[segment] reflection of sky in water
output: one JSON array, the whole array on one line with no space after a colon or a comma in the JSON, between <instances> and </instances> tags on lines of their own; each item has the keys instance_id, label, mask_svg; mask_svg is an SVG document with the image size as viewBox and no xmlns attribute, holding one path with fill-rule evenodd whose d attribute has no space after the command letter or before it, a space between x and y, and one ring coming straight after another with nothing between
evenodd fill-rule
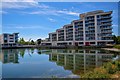
<instances>
[{"instance_id":1,"label":"reflection of sky in water","mask_svg":"<svg viewBox=\"0 0 120 80\"><path fill-rule=\"evenodd\" d=\"M44 77L59 77L57 76L61 77L65 77L65 76L67 77L69 75L73 75L71 71L65 70L64 69L62 66L57 66L56 63L50 62L49 59L49 55L43 54L40 55L35 52L33 54L29 53L31 54L29 56L28 51L25 51L24 57L20 57L20 54L19 57L19 64L15 64L11 63L3 64L3 77L30 77L34 78L37 77L35 78Z\"/></svg>"},{"instance_id":2,"label":"reflection of sky in water","mask_svg":"<svg viewBox=\"0 0 120 80\"><path fill-rule=\"evenodd\" d=\"M62 61L63 57L62 59L63 56L65 59L65 55L64 55L67 51L68 50L63 51L64 50L57 50L59 52L56 52L56 50L52 50L54 51L52 52L42 52L38 54L38 50L37 49L33 50L25 49L27 50L19 49L15 49L13 50L8 50L4 51L4 57L5 59L9 58L13 58L10 60L3 60L5 61L3 65L3 74L2 72L3 77L9 78L8 77L14 78L15 77L22 77L20 78L24 77L29 78L29 77L36 78L44 78L48 77L46 78L53 77L73 77L71 78L80 77L78 76L73 74L74 70L73 72L70 65L69 67L68 64L74 66L74 64L70 62L68 62L72 60L68 60L73 58L73 53L71 53L73 51L68 51L68 53L66 54L70 54L69 53L71 54L67 56L67 60L66 60L68 63L66 68L65 65L61 64L61 62L57 62L57 56L56 54L60 54L58 56L62 58L58 59L60 60L61 59ZM105 55L106 53L104 52L103 56L98 56L97 58L99 59L98 62L99 63L95 63L94 68L96 64L97 65L101 65L102 64L102 60L100 63L99 61L100 60L104 58L105 57L104 61L105 61L112 58L113 56L113 54L108 53L111 55L107 56ZM83 63L86 69L89 69L89 65L91 64L89 61L93 58L92 60L94 60L94 56L89 56L94 54L91 53L94 53L94 50L89 54L86 54L86 57L87 59L88 57L88 64L86 60L86 64ZM81 52L80 54L76 54L76 62L75 67L76 69L79 68L79 67L82 63L82 58L81 60L81 64L79 58L80 57L81 57L85 55L85 54L81 55ZM87 53L90 50L86 50ZM65 53L62 54L62 51L65 52ZM95 51L100 52L96 50L95 50ZM81 51L84 52L86 51ZM9 57L8 55L9 53ZM64 62L63 60L62 62ZM90 60L89 59L90 57ZM83 68L84 70L84 67Z\"/></svg>"}]
</instances>

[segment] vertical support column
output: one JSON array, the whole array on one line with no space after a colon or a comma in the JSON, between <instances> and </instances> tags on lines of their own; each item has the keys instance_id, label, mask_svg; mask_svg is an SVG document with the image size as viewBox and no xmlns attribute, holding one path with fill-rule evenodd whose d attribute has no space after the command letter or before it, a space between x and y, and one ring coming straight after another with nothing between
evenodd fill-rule
<instances>
[{"instance_id":1,"label":"vertical support column","mask_svg":"<svg viewBox=\"0 0 120 80\"><path fill-rule=\"evenodd\" d=\"M94 15L95 23L95 45L97 45L97 37L98 39L97 30L97 15Z\"/></svg>"},{"instance_id":2,"label":"vertical support column","mask_svg":"<svg viewBox=\"0 0 120 80\"><path fill-rule=\"evenodd\" d=\"M72 22L73 30L73 41L72 45L75 45L75 42L74 44L75 40L75 27L74 22Z\"/></svg>"},{"instance_id":3,"label":"vertical support column","mask_svg":"<svg viewBox=\"0 0 120 80\"><path fill-rule=\"evenodd\" d=\"M50 35L50 40L53 47L52 36L52 32Z\"/></svg>"},{"instance_id":4,"label":"vertical support column","mask_svg":"<svg viewBox=\"0 0 120 80\"><path fill-rule=\"evenodd\" d=\"M66 41L66 27L64 25L64 41Z\"/></svg>"},{"instance_id":5,"label":"vertical support column","mask_svg":"<svg viewBox=\"0 0 120 80\"><path fill-rule=\"evenodd\" d=\"M57 47L58 39L58 31L56 31L56 38L57 36L56 45Z\"/></svg>"},{"instance_id":6,"label":"vertical support column","mask_svg":"<svg viewBox=\"0 0 120 80\"><path fill-rule=\"evenodd\" d=\"M72 22L73 28L73 41L75 41L75 27L74 22Z\"/></svg>"},{"instance_id":7,"label":"vertical support column","mask_svg":"<svg viewBox=\"0 0 120 80\"><path fill-rule=\"evenodd\" d=\"M9 43L9 35L7 33L7 43Z\"/></svg>"},{"instance_id":8,"label":"vertical support column","mask_svg":"<svg viewBox=\"0 0 120 80\"><path fill-rule=\"evenodd\" d=\"M50 35L50 40L52 43L52 34L50 32L49 37Z\"/></svg>"},{"instance_id":9,"label":"vertical support column","mask_svg":"<svg viewBox=\"0 0 120 80\"><path fill-rule=\"evenodd\" d=\"M13 34L14 39L13 40L14 44L15 42L15 34Z\"/></svg>"},{"instance_id":10,"label":"vertical support column","mask_svg":"<svg viewBox=\"0 0 120 80\"><path fill-rule=\"evenodd\" d=\"M58 31L56 31L56 32L57 42L58 40Z\"/></svg>"},{"instance_id":11,"label":"vertical support column","mask_svg":"<svg viewBox=\"0 0 120 80\"><path fill-rule=\"evenodd\" d=\"M85 30L85 16L83 19L83 36L84 46L85 44L86 39Z\"/></svg>"}]
</instances>

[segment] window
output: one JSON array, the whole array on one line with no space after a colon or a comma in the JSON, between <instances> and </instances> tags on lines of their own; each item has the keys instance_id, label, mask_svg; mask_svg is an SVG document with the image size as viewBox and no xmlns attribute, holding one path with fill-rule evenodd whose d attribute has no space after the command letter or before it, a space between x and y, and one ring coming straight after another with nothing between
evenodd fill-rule
<instances>
[{"instance_id":1,"label":"window","mask_svg":"<svg viewBox=\"0 0 120 80\"><path fill-rule=\"evenodd\" d=\"M100 18L100 15L97 15L97 18Z\"/></svg>"},{"instance_id":2,"label":"window","mask_svg":"<svg viewBox=\"0 0 120 80\"><path fill-rule=\"evenodd\" d=\"M79 42L79 44L83 44L83 42Z\"/></svg>"},{"instance_id":3,"label":"window","mask_svg":"<svg viewBox=\"0 0 120 80\"><path fill-rule=\"evenodd\" d=\"M90 44L95 44L95 42L90 42Z\"/></svg>"}]
</instances>

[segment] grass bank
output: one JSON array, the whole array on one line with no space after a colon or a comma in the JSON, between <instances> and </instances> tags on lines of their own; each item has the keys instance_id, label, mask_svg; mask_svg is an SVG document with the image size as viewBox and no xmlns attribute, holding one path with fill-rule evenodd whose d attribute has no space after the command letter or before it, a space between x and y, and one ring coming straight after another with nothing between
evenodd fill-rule
<instances>
[{"instance_id":1,"label":"grass bank","mask_svg":"<svg viewBox=\"0 0 120 80\"><path fill-rule=\"evenodd\" d=\"M86 73L82 75L81 74L81 78L120 78L120 61L111 61L113 62L108 62L108 63L103 65L102 67L96 68L92 71Z\"/></svg>"},{"instance_id":2,"label":"grass bank","mask_svg":"<svg viewBox=\"0 0 120 80\"><path fill-rule=\"evenodd\" d=\"M120 45L114 45L113 48L115 48L120 49Z\"/></svg>"}]
</instances>

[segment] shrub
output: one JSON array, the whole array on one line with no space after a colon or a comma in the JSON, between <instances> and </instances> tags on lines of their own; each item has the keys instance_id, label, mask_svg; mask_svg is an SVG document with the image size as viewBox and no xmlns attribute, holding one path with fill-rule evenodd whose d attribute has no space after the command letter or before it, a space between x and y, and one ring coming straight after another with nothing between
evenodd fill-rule
<instances>
[{"instance_id":1,"label":"shrub","mask_svg":"<svg viewBox=\"0 0 120 80\"><path fill-rule=\"evenodd\" d=\"M118 72L118 66L110 62L108 63L107 64L103 66L107 71L109 74L114 74L117 70Z\"/></svg>"},{"instance_id":2,"label":"shrub","mask_svg":"<svg viewBox=\"0 0 120 80\"><path fill-rule=\"evenodd\" d=\"M115 45L114 48L116 48L120 49L120 45Z\"/></svg>"},{"instance_id":3,"label":"shrub","mask_svg":"<svg viewBox=\"0 0 120 80\"><path fill-rule=\"evenodd\" d=\"M86 73L82 75L81 74L81 78L115 78L120 77L120 61L114 61L112 62L108 62L108 63L103 65L103 66L99 68L95 68L92 73L92 71Z\"/></svg>"}]
</instances>

